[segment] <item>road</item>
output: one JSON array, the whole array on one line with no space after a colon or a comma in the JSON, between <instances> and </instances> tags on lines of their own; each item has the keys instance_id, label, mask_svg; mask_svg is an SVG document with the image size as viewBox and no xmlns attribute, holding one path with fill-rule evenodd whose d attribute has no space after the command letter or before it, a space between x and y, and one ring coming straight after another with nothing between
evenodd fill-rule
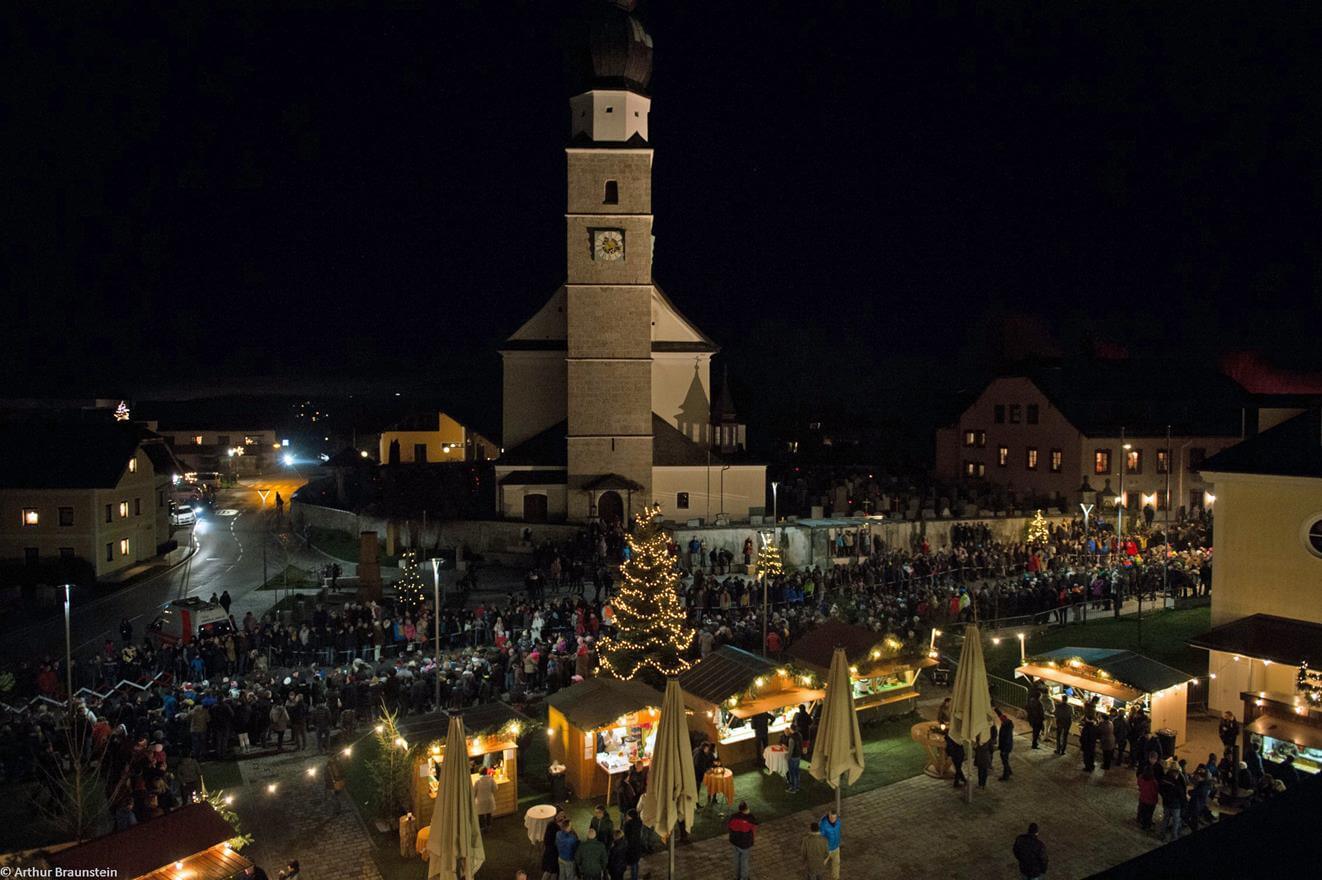
<instances>
[{"instance_id":1,"label":"road","mask_svg":"<svg viewBox=\"0 0 1322 880\"><path fill-rule=\"evenodd\" d=\"M71 619L71 635L75 655L85 655L110 638L118 640L120 621L127 616L134 628L134 636L137 640L162 606L175 599L196 596L204 599L228 589L234 602L230 612L240 618L248 609L260 614L277 601L276 592L256 590L263 583L264 557L267 570L272 577L287 563L310 569L326 563L324 555L305 549L294 535L279 533L274 493L279 492L286 504L302 480L290 476L277 479L252 478L232 489L219 491L213 510L190 528L177 529L173 535L182 547L194 542L197 548L187 562L103 596L75 602ZM62 652L64 646L63 619L60 615L5 634L6 650L41 655Z\"/></svg>"}]
</instances>

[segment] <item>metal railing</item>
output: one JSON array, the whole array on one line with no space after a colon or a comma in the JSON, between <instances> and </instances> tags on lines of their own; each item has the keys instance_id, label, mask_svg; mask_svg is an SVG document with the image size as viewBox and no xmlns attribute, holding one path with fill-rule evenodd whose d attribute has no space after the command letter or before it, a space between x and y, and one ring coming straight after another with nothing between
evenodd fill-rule
<instances>
[{"instance_id":1,"label":"metal railing","mask_svg":"<svg viewBox=\"0 0 1322 880\"><path fill-rule=\"evenodd\" d=\"M991 696L994 703L1022 710L1026 708L1029 696L1029 691L1027 687L1018 683L995 676L987 675Z\"/></svg>"}]
</instances>

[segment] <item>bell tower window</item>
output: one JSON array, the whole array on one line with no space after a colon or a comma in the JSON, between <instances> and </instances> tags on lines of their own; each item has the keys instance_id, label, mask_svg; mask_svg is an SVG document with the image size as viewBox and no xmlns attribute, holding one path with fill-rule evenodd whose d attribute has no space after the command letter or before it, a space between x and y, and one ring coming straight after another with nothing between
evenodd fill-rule
<instances>
[{"instance_id":1,"label":"bell tower window","mask_svg":"<svg viewBox=\"0 0 1322 880\"><path fill-rule=\"evenodd\" d=\"M606 180L604 190L603 204L618 204L619 198L619 193L618 182L615 180Z\"/></svg>"}]
</instances>

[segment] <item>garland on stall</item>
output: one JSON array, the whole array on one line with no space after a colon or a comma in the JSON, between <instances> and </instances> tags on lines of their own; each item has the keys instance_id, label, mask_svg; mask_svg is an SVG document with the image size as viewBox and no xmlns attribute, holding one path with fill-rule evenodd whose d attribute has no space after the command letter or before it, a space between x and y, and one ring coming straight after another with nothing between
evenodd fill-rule
<instances>
[{"instance_id":1,"label":"garland on stall","mask_svg":"<svg viewBox=\"0 0 1322 880\"><path fill-rule=\"evenodd\" d=\"M1033 658L1029 662L1035 665L1041 665L1053 668L1062 668L1070 674L1107 684L1142 692L1142 689L1115 678L1103 669L1089 665L1080 657L1072 657L1061 661Z\"/></svg>"},{"instance_id":2,"label":"garland on stall","mask_svg":"<svg viewBox=\"0 0 1322 880\"><path fill-rule=\"evenodd\" d=\"M1322 676L1311 672L1308 661L1304 660L1300 664L1297 675L1297 691L1304 696L1313 704L1322 704Z\"/></svg>"}]
</instances>

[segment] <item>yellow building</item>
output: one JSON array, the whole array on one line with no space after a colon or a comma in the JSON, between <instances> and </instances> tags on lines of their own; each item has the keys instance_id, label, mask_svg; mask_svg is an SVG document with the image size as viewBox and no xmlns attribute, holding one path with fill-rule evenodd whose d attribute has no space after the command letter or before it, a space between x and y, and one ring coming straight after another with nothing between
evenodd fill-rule
<instances>
[{"instance_id":1,"label":"yellow building","mask_svg":"<svg viewBox=\"0 0 1322 880\"><path fill-rule=\"evenodd\" d=\"M675 520L720 516L742 521L765 511L765 466L740 463L721 454L742 442L742 429L723 417L718 431L713 429L710 362L718 347L679 311L653 278L652 149L648 137L652 39L622 5L601 4L593 14L582 62L591 86L571 100L571 142L567 149L566 282L502 345L504 454L497 466L498 510L503 517L528 520L624 520L650 502L659 502L664 516Z\"/></svg>"},{"instance_id":2,"label":"yellow building","mask_svg":"<svg viewBox=\"0 0 1322 880\"><path fill-rule=\"evenodd\" d=\"M1212 584L1212 630L1192 640L1192 645L1209 650L1209 708L1242 713L1254 733L1268 726L1253 716L1270 717L1274 707L1285 707L1282 729L1300 726L1301 741L1311 736L1317 749L1322 749L1322 714L1297 683L1301 663L1308 661L1313 669L1322 668L1322 498L1322 415L1314 408L1209 459L1202 470L1215 496L1215 549Z\"/></svg>"},{"instance_id":3,"label":"yellow building","mask_svg":"<svg viewBox=\"0 0 1322 880\"><path fill-rule=\"evenodd\" d=\"M170 536L168 516L170 483L177 467L164 442L136 426L119 422L6 425L0 432L0 560L19 560L36 570L56 560L84 560L97 580L112 580L139 563L159 555Z\"/></svg>"},{"instance_id":4,"label":"yellow building","mask_svg":"<svg viewBox=\"0 0 1322 880\"><path fill-rule=\"evenodd\" d=\"M391 445L398 443L400 463L425 463L487 461L498 458L500 450L495 443L444 412L438 412L404 420L382 432L379 442L379 462L386 463L391 461Z\"/></svg>"}]
</instances>

